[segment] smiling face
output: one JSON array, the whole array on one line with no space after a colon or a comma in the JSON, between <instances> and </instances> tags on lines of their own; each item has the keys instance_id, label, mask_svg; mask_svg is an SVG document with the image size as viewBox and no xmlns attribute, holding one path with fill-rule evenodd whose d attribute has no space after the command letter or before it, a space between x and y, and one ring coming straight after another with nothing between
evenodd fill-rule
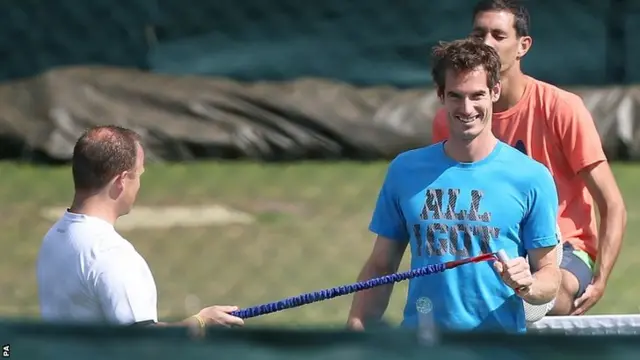
<instances>
[{"instance_id":1,"label":"smiling face","mask_svg":"<svg viewBox=\"0 0 640 360\"><path fill-rule=\"evenodd\" d=\"M452 69L446 70L442 100L448 114L450 135L452 139L468 142L474 139L485 131L491 131L491 116L494 102L498 100L500 93L500 84L496 83L493 87L489 87L488 74L481 65L473 69L459 72Z\"/></svg>"},{"instance_id":2,"label":"smiling face","mask_svg":"<svg viewBox=\"0 0 640 360\"><path fill-rule=\"evenodd\" d=\"M499 55L493 47L471 39L463 39L437 44L432 51L432 76L436 86L438 95L447 111L449 120L450 140L471 141L484 131L491 131L491 116L493 108L493 103L499 99L501 89L499 72L500 68L500 62Z\"/></svg>"}]
</instances>

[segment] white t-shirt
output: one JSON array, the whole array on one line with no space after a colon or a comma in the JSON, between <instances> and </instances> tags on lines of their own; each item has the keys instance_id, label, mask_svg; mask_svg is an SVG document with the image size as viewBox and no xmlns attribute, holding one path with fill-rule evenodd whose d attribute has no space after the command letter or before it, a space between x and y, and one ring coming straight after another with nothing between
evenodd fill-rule
<instances>
[{"instance_id":1,"label":"white t-shirt","mask_svg":"<svg viewBox=\"0 0 640 360\"><path fill-rule=\"evenodd\" d=\"M83 323L95 323L125 325L140 322L157 322L157 291L154 279L147 263L129 242L118 234L112 225L100 219L67 211L45 236L37 259L37 277L40 309L42 318L46 322Z\"/></svg>"}]
</instances>

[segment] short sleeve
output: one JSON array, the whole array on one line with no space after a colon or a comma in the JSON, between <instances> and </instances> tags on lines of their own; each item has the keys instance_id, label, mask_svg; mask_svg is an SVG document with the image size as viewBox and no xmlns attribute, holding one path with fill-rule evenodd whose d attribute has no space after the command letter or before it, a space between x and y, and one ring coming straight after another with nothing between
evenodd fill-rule
<instances>
[{"instance_id":1,"label":"short sleeve","mask_svg":"<svg viewBox=\"0 0 640 360\"><path fill-rule=\"evenodd\" d=\"M398 197L398 193L395 184L398 179L396 172L397 167L395 163L396 159L390 165L378 195L369 228L370 231L380 236L393 240L401 242L405 242L409 239L406 227L406 222L401 209Z\"/></svg>"},{"instance_id":2,"label":"short sleeve","mask_svg":"<svg viewBox=\"0 0 640 360\"><path fill-rule=\"evenodd\" d=\"M602 147L601 140L593 119L589 111L580 97L573 94L567 94L557 99L555 110L555 115L553 119L553 124L555 131L558 135L562 150L573 172L577 173L587 167L606 160L606 156Z\"/></svg>"},{"instance_id":3,"label":"short sleeve","mask_svg":"<svg viewBox=\"0 0 640 360\"><path fill-rule=\"evenodd\" d=\"M442 108L437 111L434 119L432 125L432 144L433 144L447 140L449 135L447 117L446 110Z\"/></svg>"},{"instance_id":4,"label":"short sleeve","mask_svg":"<svg viewBox=\"0 0 640 360\"><path fill-rule=\"evenodd\" d=\"M140 322L157 322L157 292L154 280L146 261L138 254L133 251L114 250L112 254L97 261L95 268L94 290L99 299L103 313L109 323L120 325L128 325Z\"/></svg>"},{"instance_id":5,"label":"short sleeve","mask_svg":"<svg viewBox=\"0 0 640 360\"><path fill-rule=\"evenodd\" d=\"M528 206L528 211L524 219L522 226L522 232L524 245L525 249L531 249L555 246L559 243L559 235L557 232L558 208L558 198L556 186L551 174L546 168L540 165L540 171L530 178L533 183L529 191Z\"/></svg>"}]
</instances>

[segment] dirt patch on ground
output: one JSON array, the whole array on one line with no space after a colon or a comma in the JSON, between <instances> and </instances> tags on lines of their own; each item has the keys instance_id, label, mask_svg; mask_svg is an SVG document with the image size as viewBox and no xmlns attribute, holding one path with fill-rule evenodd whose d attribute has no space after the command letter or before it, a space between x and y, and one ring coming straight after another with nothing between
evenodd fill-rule
<instances>
[{"instance_id":1,"label":"dirt patch on ground","mask_svg":"<svg viewBox=\"0 0 640 360\"><path fill-rule=\"evenodd\" d=\"M133 209L130 214L119 219L116 226L120 230L131 230L144 228L157 229L162 228L185 227L195 227L217 225L242 224L250 224L255 220L250 214L223 206L215 205L195 206L171 206L167 207L159 206L150 207L144 206L138 206ZM41 215L49 220L54 221L58 219L65 211L64 207L43 208Z\"/></svg>"},{"instance_id":2,"label":"dirt patch on ground","mask_svg":"<svg viewBox=\"0 0 640 360\"><path fill-rule=\"evenodd\" d=\"M284 214L301 215L305 215L308 211L304 205L300 204L286 202L269 200L265 200L257 199L243 206L243 210L244 209L253 213L277 213Z\"/></svg>"}]
</instances>

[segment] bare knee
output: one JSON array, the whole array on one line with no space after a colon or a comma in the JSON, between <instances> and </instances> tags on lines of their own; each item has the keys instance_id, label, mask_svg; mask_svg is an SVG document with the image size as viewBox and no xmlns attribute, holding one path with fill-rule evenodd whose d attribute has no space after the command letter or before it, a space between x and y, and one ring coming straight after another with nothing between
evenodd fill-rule
<instances>
[{"instance_id":1,"label":"bare knee","mask_svg":"<svg viewBox=\"0 0 640 360\"><path fill-rule=\"evenodd\" d=\"M574 301L579 290L579 281L576 276L567 270L561 269L562 279L553 309L549 313L548 315L562 316L569 315L574 309Z\"/></svg>"}]
</instances>

